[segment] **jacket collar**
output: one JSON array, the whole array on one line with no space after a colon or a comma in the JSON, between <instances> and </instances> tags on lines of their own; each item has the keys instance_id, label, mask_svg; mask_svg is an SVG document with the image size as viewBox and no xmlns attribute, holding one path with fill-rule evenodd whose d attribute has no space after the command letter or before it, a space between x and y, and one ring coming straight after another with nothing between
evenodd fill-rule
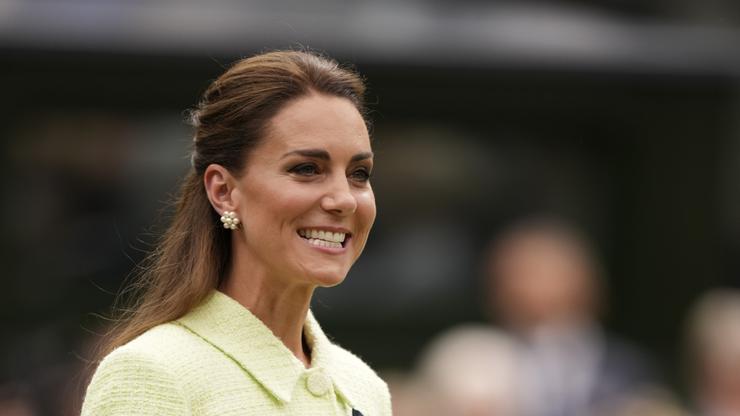
<instances>
[{"instance_id":1,"label":"jacket collar","mask_svg":"<svg viewBox=\"0 0 740 416\"><path fill-rule=\"evenodd\" d=\"M176 321L228 356L253 376L255 380L274 396L282 402L290 402L292 394L301 376L308 371L304 366L271 330L245 307L220 291L214 290L200 305ZM323 368L331 378L336 390L344 401L352 407L354 402L346 394L349 390L338 384L342 378L335 376L340 369L334 363L332 351L333 346L315 319L311 311L308 311L304 327L304 333L312 355L311 368Z\"/></svg>"}]
</instances>

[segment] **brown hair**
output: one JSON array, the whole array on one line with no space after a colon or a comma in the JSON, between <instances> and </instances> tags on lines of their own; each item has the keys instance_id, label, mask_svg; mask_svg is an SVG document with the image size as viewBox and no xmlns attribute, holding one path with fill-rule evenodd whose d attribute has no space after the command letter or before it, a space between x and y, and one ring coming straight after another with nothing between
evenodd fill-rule
<instances>
[{"instance_id":1,"label":"brown hair","mask_svg":"<svg viewBox=\"0 0 740 416\"><path fill-rule=\"evenodd\" d=\"M192 167L182 183L179 195L174 204L174 218L156 248L139 268L137 278L118 298L116 307L118 315L105 341L99 346L98 359L155 326L179 318L203 301L210 291L218 286L229 264L231 254L230 233L220 226L219 217L208 200L203 181L204 172L210 164L219 164L238 177L243 172L249 152L256 147L264 135L268 121L289 101L316 92L349 99L362 115L366 116L363 97L365 90L363 80L352 70L342 67L335 61L308 51L273 51L237 61L207 88L199 105L192 113L192 123L195 129Z\"/></svg>"}]
</instances>

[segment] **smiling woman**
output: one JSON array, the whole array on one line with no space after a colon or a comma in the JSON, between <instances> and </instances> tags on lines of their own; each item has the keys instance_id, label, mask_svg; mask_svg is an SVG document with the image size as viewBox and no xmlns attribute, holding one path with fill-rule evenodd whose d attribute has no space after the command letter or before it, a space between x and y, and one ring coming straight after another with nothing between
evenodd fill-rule
<instances>
[{"instance_id":1,"label":"smiling woman","mask_svg":"<svg viewBox=\"0 0 740 416\"><path fill-rule=\"evenodd\" d=\"M193 168L183 183L173 222L143 269L129 302L106 343L101 344L100 361L88 387L82 415L283 415L390 415L390 397L385 383L360 359L330 342L308 309L314 289L340 284L363 249L377 212L370 182L373 159L363 105L364 86L358 75L337 65L334 61L308 52L286 51L261 54L238 62L210 85L193 117L195 128Z\"/></svg>"},{"instance_id":2,"label":"smiling woman","mask_svg":"<svg viewBox=\"0 0 740 416\"><path fill-rule=\"evenodd\" d=\"M240 254L234 260L223 285L224 291L248 306L256 302L266 302L265 298L255 298L259 292L253 285L260 287L281 282L280 297L294 290L309 292L297 294L301 301L292 304L305 304L315 286L332 286L341 282L362 250L375 217L375 204L369 178L372 167L372 154L366 125L353 103L345 98L312 92L287 104L269 121L265 140L247 158L247 167L241 176L235 177L221 166L212 164L205 171L206 189L216 210L235 210L242 219L243 231L233 236L234 251ZM249 275L249 279L239 279L244 275Z\"/></svg>"}]
</instances>

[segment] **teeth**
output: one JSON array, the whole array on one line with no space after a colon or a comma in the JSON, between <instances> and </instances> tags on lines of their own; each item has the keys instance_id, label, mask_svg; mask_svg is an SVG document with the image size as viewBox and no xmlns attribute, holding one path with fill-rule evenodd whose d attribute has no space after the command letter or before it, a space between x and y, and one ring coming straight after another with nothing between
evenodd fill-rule
<instances>
[{"instance_id":1,"label":"teeth","mask_svg":"<svg viewBox=\"0 0 740 416\"><path fill-rule=\"evenodd\" d=\"M298 231L300 236L307 238L311 240L315 240L332 243L340 243L345 242L346 234L341 232L337 232L335 233L330 231L311 229L302 229Z\"/></svg>"},{"instance_id":2,"label":"teeth","mask_svg":"<svg viewBox=\"0 0 740 416\"><path fill-rule=\"evenodd\" d=\"M311 239L308 240L309 244L310 244L321 247L337 248L341 248L342 246L340 243L336 242L325 241L325 240L311 238Z\"/></svg>"}]
</instances>

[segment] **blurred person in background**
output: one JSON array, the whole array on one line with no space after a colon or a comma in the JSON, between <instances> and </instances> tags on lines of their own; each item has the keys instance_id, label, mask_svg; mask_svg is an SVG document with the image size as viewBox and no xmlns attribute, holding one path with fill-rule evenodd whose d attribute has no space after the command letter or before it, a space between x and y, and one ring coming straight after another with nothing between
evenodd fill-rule
<instances>
[{"instance_id":1,"label":"blurred person in background","mask_svg":"<svg viewBox=\"0 0 740 416\"><path fill-rule=\"evenodd\" d=\"M740 291L736 289L716 289L699 298L691 313L688 325L688 342L687 349L689 361L687 363L695 410L699 416L740 416Z\"/></svg>"},{"instance_id":2,"label":"blurred person in background","mask_svg":"<svg viewBox=\"0 0 740 416\"><path fill-rule=\"evenodd\" d=\"M520 376L524 384L520 390L523 415L530 416L589 416L599 414L652 383L652 372L644 355L606 333L598 321L604 294L603 270L586 239L577 230L560 220L542 217L524 220L511 225L492 244L487 253L485 272L487 305L496 320L522 342Z\"/></svg>"},{"instance_id":3,"label":"blurred person in background","mask_svg":"<svg viewBox=\"0 0 740 416\"><path fill-rule=\"evenodd\" d=\"M423 405L415 407L415 413L400 414L396 416L517 416L521 414L516 400L519 387L518 376L520 365L515 343L508 335L489 326L477 325L463 325L447 331L432 341L421 355L415 381L418 393L417 398Z\"/></svg>"},{"instance_id":4,"label":"blurred person in background","mask_svg":"<svg viewBox=\"0 0 740 416\"><path fill-rule=\"evenodd\" d=\"M210 85L193 116L195 131L192 167L183 183L173 221L137 282L131 302L101 350L102 359L88 387L82 410L82 415L266 415L279 414L312 415L391 415L390 397L385 383L360 359L329 341L308 308L315 289L340 284L363 249L377 212L370 182L373 160L363 102L364 84L359 75L322 56L302 51L275 51L238 61Z\"/></svg>"}]
</instances>

